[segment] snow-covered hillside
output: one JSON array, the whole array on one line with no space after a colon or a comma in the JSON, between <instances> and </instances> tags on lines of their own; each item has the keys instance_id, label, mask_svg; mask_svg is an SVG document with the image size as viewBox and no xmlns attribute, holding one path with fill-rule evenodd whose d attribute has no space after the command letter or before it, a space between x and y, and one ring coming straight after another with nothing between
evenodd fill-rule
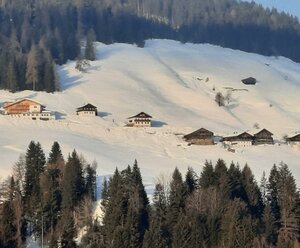
<instances>
[{"instance_id":1,"label":"snow-covered hillside","mask_svg":"<svg viewBox=\"0 0 300 248\"><path fill-rule=\"evenodd\" d=\"M159 40L148 40L144 48L126 44L115 44L111 45L97 44L97 61L92 62L88 73L81 73L75 70L75 62L70 62L66 65L58 68L58 73L62 86L62 91L52 94L27 91L14 94L4 91L0 91L1 101L13 100L26 97L40 101L49 109L57 112L58 120L46 122L16 119L6 116L0 116L1 137L0 148L0 176L9 175L12 164L17 160L20 153L25 152L30 140L40 141L44 149L48 153L54 140L59 141L66 156L74 148L85 156L88 161L96 160L98 164L98 175L110 175L117 166L122 169L137 158L148 190L152 188L156 177L163 173L171 173L176 165L184 173L188 166L194 167L196 171L200 171L206 159L214 161L222 157L228 164L232 161L250 165L258 180L264 170L268 173L274 163L278 164L282 161L287 163L300 184L300 148L292 148L286 145L262 146L238 149L236 153L230 153L220 145L203 147L199 146L188 146L182 139L182 135L203 127L212 131L217 135L230 135L234 132L250 131L255 133L253 127L256 122L262 128L267 128L275 134L275 139L281 140L284 134L293 134L300 131L300 65L285 58L266 57L209 45L181 44L175 41ZM139 129L123 127L127 118L142 111L154 116L154 127L147 129ZM75 115L75 109L85 103L91 103L97 106L101 117L80 117ZM232 101L225 107L218 107L214 100L216 92L221 92L225 95L230 89L235 89L231 91ZM250 76L257 78L258 82L255 86L244 85L240 80Z\"/></svg>"}]
</instances>

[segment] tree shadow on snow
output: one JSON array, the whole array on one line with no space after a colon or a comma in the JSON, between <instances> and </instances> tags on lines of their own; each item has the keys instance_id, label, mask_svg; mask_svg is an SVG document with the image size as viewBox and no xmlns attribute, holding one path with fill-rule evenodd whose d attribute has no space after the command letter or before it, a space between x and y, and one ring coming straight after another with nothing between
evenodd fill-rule
<instances>
[{"instance_id":1,"label":"tree shadow on snow","mask_svg":"<svg viewBox=\"0 0 300 248\"><path fill-rule=\"evenodd\" d=\"M58 120L65 119L65 118L67 115L63 113L57 112L55 112L55 118Z\"/></svg>"},{"instance_id":2,"label":"tree shadow on snow","mask_svg":"<svg viewBox=\"0 0 300 248\"><path fill-rule=\"evenodd\" d=\"M106 112L99 112L98 110L97 115L97 116L102 117L106 117L112 115L112 113Z\"/></svg>"},{"instance_id":3,"label":"tree shadow on snow","mask_svg":"<svg viewBox=\"0 0 300 248\"><path fill-rule=\"evenodd\" d=\"M155 121L151 121L151 126L154 127L161 127L167 125L167 123L161 121L157 121L153 120Z\"/></svg>"}]
</instances>

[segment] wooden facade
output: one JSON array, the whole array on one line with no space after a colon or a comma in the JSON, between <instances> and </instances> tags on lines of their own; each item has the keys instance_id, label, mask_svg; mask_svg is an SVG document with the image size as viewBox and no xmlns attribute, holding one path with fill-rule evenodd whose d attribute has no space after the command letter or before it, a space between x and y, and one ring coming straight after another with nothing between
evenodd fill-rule
<instances>
[{"instance_id":1,"label":"wooden facade","mask_svg":"<svg viewBox=\"0 0 300 248\"><path fill-rule=\"evenodd\" d=\"M4 102L3 104L4 114L15 118L19 118L35 120L44 120L46 121L55 119L55 115L50 111L46 111L44 106L40 103L36 101L29 99L24 98L26 99L22 99L15 102Z\"/></svg>"},{"instance_id":2,"label":"wooden facade","mask_svg":"<svg viewBox=\"0 0 300 248\"><path fill-rule=\"evenodd\" d=\"M39 103L39 102L29 99L24 99L14 102L5 102L3 105L4 113L10 115L16 114L33 113L40 113L44 110L44 106Z\"/></svg>"},{"instance_id":3,"label":"wooden facade","mask_svg":"<svg viewBox=\"0 0 300 248\"><path fill-rule=\"evenodd\" d=\"M214 139L213 141L214 135L214 133L204 128L201 128L191 133L184 136L185 141L189 142L189 144L202 145L214 145Z\"/></svg>"},{"instance_id":4,"label":"wooden facade","mask_svg":"<svg viewBox=\"0 0 300 248\"><path fill-rule=\"evenodd\" d=\"M144 112L140 112L140 113L134 116L128 118L128 121L127 126L136 127L151 127L151 124L152 116Z\"/></svg>"},{"instance_id":5,"label":"wooden facade","mask_svg":"<svg viewBox=\"0 0 300 248\"><path fill-rule=\"evenodd\" d=\"M227 137L224 137L223 140L224 143L229 145L236 146L244 147L251 146L253 142L253 138L255 138L250 134L246 132L240 134L239 135Z\"/></svg>"},{"instance_id":6,"label":"wooden facade","mask_svg":"<svg viewBox=\"0 0 300 248\"><path fill-rule=\"evenodd\" d=\"M300 144L300 134L297 134L297 135L287 138L288 145L289 144Z\"/></svg>"},{"instance_id":7,"label":"wooden facade","mask_svg":"<svg viewBox=\"0 0 300 248\"><path fill-rule=\"evenodd\" d=\"M255 134L254 133L253 145L270 144L274 144L273 135L271 132L266 129L264 129L259 132Z\"/></svg>"},{"instance_id":8,"label":"wooden facade","mask_svg":"<svg viewBox=\"0 0 300 248\"><path fill-rule=\"evenodd\" d=\"M89 103L81 107L77 108L76 113L77 115L84 116L97 116L98 112L97 111L97 107Z\"/></svg>"}]
</instances>

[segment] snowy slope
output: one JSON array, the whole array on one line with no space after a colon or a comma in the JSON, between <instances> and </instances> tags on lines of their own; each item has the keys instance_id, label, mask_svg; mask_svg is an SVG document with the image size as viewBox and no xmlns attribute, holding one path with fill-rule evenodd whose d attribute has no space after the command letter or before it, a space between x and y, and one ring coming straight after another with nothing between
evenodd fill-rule
<instances>
[{"instance_id":1,"label":"snowy slope","mask_svg":"<svg viewBox=\"0 0 300 248\"><path fill-rule=\"evenodd\" d=\"M52 94L28 91L12 94L6 91L0 91L1 101L11 100L27 97L40 101L49 109L57 112L58 120L45 122L15 119L5 116L0 116L1 137L0 146L0 176L9 175L11 166L17 159L21 152L25 152L30 140L40 141L47 154L54 140L59 141L66 156L74 148L85 156L88 161L98 160L98 175L110 175L116 167L123 168L137 159L141 168L147 188L150 192L156 177L163 173L171 173L176 165L184 172L188 166L193 166L199 173L206 159L215 161L220 157L225 159L228 164L232 161L239 162L243 166L246 162L250 165L258 180L265 169L267 173L274 163L278 164L282 161L287 163L300 184L300 149L283 145L251 147L243 149L238 149L236 153L230 153L219 145L207 147L187 146L182 140L182 135L203 127L214 131L216 135L230 135L234 132L250 131L254 133L253 126L257 122L261 128L267 128L275 134L275 139L280 140L284 134L293 134L300 131L300 65L285 58L266 57L209 45L181 44L175 41L161 40L148 40L144 48L126 44L115 44L111 45L97 44L97 61L92 62L88 73L81 73L74 69L75 61L58 68L58 73L62 86L62 91ZM154 127L147 129L125 128L124 123L128 117L136 114L143 110L154 117ZM75 108L89 102L99 107L100 117L83 118L75 115ZM219 108L213 99L218 91L226 94L229 88L238 89L232 92L232 101L228 106ZM248 86L241 83L241 79L250 76L256 77L259 82L254 86Z\"/></svg>"}]
</instances>

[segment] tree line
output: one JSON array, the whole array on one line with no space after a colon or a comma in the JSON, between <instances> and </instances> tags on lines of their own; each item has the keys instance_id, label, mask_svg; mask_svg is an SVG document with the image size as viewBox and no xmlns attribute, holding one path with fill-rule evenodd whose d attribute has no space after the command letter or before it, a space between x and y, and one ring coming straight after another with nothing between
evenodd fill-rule
<instances>
[{"instance_id":1,"label":"tree line","mask_svg":"<svg viewBox=\"0 0 300 248\"><path fill-rule=\"evenodd\" d=\"M7 248L18 247L16 248L26 247L26 241L29 237L39 240L49 247L77 247L74 239L77 235L78 229L88 225L92 220L92 215L93 203L96 199L96 164L89 165L82 156L79 156L75 150L69 155L65 162L59 144L55 141L47 160L40 144L32 141L29 145L25 156L21 155L19 159L13 168L13 175L3 182L0 189L0 198L2 201L0 205L0 247Z\"/></svg>"},{"instance_id":2,"label":"tree line","mask_svg":"<svg viewBox=\"0 0 300 248\"><path fill-rule=\"evenodd\" d=\"M13 92L27 89L51 91L60 90L55 73L55 64L64 64L68 59L72 60L84 57L84 52L82 52L83 42L88 45L87 50L91 51L91 43L96 40L106 43L120 42L133 43L143 46L144 40L151 38L166 38L178 40L183 42L210 43L223 46L266 55L280 55L288 57L298 62L300 61L300 25L297 18L273 9L264 9L261 5L233 0L220 0L216 1L206 0L192 0L188 1L176 0L155 1L151 0L118 0L110 1L80 0L76 1L36 0L27 1L15 0L10 1L2 0L0 8L0 88L9 90ZM87 55L87 60L95 57ZM87 35L91 32L95 35Z\"/></svg>"},{"instance_id":3,"label":"tree line","mask_svg":"<svg viewBox=\"0 0 300 248\"><path fill-rule=\"evenodd\" d=\"M84 247L111 248L129 247L140 248L186 248L190 247L217 248L245 248L249 247L270 248L292 248L299 247L300 235L300 193L296 185L294 177L286 164L273 165L268 178L263 174L259 184L257 183L247 163L243 168L232 162L228 167L221 158L214 165L207 161L199 175L190 166L184 177L176 167L171 177L161 176L157 178L151 201L147 196L137 161L123 170L116 169L112 176L103 182L101 203L102 217L94 219L93 213L96 197L96 164L89 165L74 149L65 162L58 142L54 142L47 160L40 144L33 141L29 144L26 154L21 156L14 166L12 175L0 186L0 248L26 247L26 241L29 237L39 240L47 247L56 248ZM85 234L78 240L78 230L86 230Z\"/></svg>"},{"instance_id":4,"label":"tree line","mask_svg":"<svg viewBox=\"0 0 300 248\"><path fill-rule=\"evenodd\" d=\"M300 202L299 191L296 186L294 178L287 165L282 162L279 166L273 165L268 180L264 174L259 185L255 180L250 168L247 164L241 169L238 164L231 163L228 168L224 161L219 159L214 167L211 162L206 162L200 176L190 167L184 177L176 167L170 180L163 177L157 179L151 205L148 199L142 181L140 172L136 161L133 166L121 171L116 169L113 176L103 184L102 201L103 219L90 225L87 233L82 239L80 247L117 248L121 247L148 248L187 248L191 247L208 248L250 248L254 247L267 248L292 248L299 247L300 229Z\"/></svg>"}]
</instances>

